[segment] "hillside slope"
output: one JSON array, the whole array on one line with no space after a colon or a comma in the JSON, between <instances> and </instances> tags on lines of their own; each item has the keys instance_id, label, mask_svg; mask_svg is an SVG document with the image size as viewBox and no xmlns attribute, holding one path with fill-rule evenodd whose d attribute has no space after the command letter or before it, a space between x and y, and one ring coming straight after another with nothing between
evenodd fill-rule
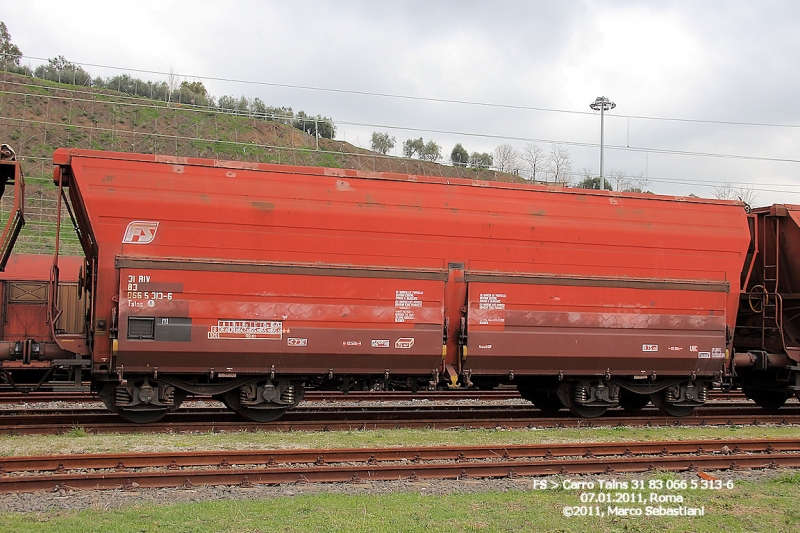
<instances>
[{"instance_id":1,"label":"hillside slope","mask_svg":"<svg viewBox=\"0 0 800 533\"><path fill-rule=\"evenodd\" d=\"M55 200L57 192L51 181L51 155L58 146L126 152L159 153L179 156L299 165L321 166L365 170L508 181L515 177L491 171L454 167L412 159L385 156L339 141L311 136L289 125L253 116L231 114L201 107L167 103L117 92L62 84L0 71L0 142L11 145L22 162L28 188L26 201L27 221L15 251L33 253L52 253L55 233ZM63 252L79 253L69 220L62 221ZM3 197L0 210L6 220L11 198Z\"/></svg>"}]
</instances>

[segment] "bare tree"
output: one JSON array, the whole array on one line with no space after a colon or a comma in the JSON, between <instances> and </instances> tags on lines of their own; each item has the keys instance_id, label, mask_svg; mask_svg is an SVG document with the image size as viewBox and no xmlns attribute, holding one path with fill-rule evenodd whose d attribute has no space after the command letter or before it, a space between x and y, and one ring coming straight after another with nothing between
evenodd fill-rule
<instances>
[{"instance_id":1,"label":"bare tree","mask_svg":"<svg viewBox=\"0 0 800 533\"><path fill-rule=\"evenodd\" d=\"M501 144L494 149L494 163L498 171L503 172L514 173L519 170L519 153L514 147L509 144Z\"/></svg>"},{"instance_id":2,"label":"bare tree","mask_svg":"<svg viewBox=\"0 0 800 533\"><path fill-rule=\"evenodd\" d=\"M529 176L529 180L534 182L541 181L547 181L541 179L544 174L547 160L543 150L537 144L528 143L524 147L520 156L525 166Z\"/></svg>"},{"instance_id":3,"label":"bare tree","mask_svg":"<svg viewBox=\"0 0 800 533\"><path fill-rule=\"evenodd\" d=\"M627 177L624 172L618 171L611 171L604 177L607 182L612 184L613 190L618 191L624 191L629 190L628 187L629 182Z\"/></svg>"},{"instance_id":4,"label":"bare tree","mask_svg":"<svg viewBox=\"0 0 800 533\"><path fill-rule=\"evenodd\" d=\"M169 90L168 97L171 102L172 93L179 87L180 76L174 73L174 71L171 67L168 76L168 86Z\"/></svg>"},{"instance_id":5,"label":"bare tree","mask_svg":"<svg viewBox=\"0 0 800 533\"><path fill-rule=\"evenodd\" d=\"M572 162L569 150L559 145L553 145L547 159L548 167L549 172L553 175L553 181L557 184L568 186L571 181L570 171Z\"/></svg>"},{"instance_id":6,"label":"bare tree","mask_svg":"<svg viewBox=\"0 0 800 533\"><path fill-rule=\"evenodd\" d=\"M640 172L639 174L628 177L630 184L627 190L631 192L637 192L648 193L652 194L652 192L646 189L649 184L649 180Z\"/></svg>"},{"instance_id":7,"label":"bare tree","mask_svg":"<svg viewBox=\"0 0 800 533\"><path fill-rule=\"evenodd\" d=\"M613 189L617 191L626 192L647 192L645 189L649 182L642 173L630 176L620 171L611 171L607 177L608 181L613 184Z\"/></svg>"},{"instance_id":8,"label":"bare tree","mask_svg":"<svg viewBox=\"0 0 800 533\"><path fill-rule=\"evenodd\" d=\"M716 198L727 200L739 200L750 206L754 204L758 196L758 192L753 190L748 187L734 188L731 183L723 183L723 184L714 188L714 194Z\"/></svg>"}]
</instances>

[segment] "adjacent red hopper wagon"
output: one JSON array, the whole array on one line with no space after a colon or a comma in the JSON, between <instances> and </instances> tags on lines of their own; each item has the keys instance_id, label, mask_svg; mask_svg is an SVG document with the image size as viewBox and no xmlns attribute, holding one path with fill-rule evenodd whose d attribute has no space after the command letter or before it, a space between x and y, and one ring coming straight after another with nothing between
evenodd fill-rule
<instances>
[{"instance_id":1,"label":"adjacent red hopper wagon","mask_svg":"<svg viewBox=\"0 0 800 533\"><path fill-rule=\"evenodd\" d=\"M753 210L750 220L752 238L743 279L743 288L734 339L735 358L732 370L744 393L762 407L771 410L781 407L793 393L800 399L800 206L776 204Z\"/></svg>"},{"instance_id":2,"label":"adjacent red hopper wagon","mask_svg":"<svg viewBox=\"0 0 800 533\"><path fill-rule=\"evenodd\" d=\"M21 254L15 254L10 256L4 272L0 274L0 371L8 385L33 383L38 386L24 385L21 390L34 391L46 381L48 389L89 390L82 381L83 374L75 369L90 366L73 353L60 347L53 339L53 330L48 319L48 304L52 286L49 282L53 261L53 256ZM77 257L61 257L60 262L62 277L57 289L59 302L65 311L55 318L55 332L84 336L85 300L78 290L79 273L84 261Z\"/></svg>"}]
</instances>

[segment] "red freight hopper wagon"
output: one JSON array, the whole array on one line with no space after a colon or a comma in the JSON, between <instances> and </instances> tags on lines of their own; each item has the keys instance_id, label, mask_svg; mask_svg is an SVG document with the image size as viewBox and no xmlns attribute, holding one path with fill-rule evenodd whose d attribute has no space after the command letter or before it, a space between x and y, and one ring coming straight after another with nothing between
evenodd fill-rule
<instances>
[{"instance_id":1,"label":"red freight hopper wagon","mask_svg":"<svg viewBox=\"0 0 800 533\"><path fill-rule=\"evenodd\" d=\"M90 355L99 394L110 408L135 421L153 420L179 404L186 394L212 394L250 419L273 420L301 399L303 387L352 389L517 384L522 394L544 410L567 406L578 415L595 416L621 403L634 409L651 399L668 412L681 415L704 402L707 386L722 379L739 301L739 280L750 239L746 214L741 203L382 173L62 149L54 153L55 181L67 188L88 265L91 310L86 339L69 338L76 351Z\"/></svg>"},{"instance_id":2,"label":"red freight hopper wagon","mask_svg":"<svg viewBox=\"0 0 800 533\"><path fill-rule=\"evenodd\" d=\"M15 389L29 392L40 389L56 390L69 388L69 390L89 390L82 382L82 377L89 377L80 370L89 364L55 343L47 312L51 286L49 282L53 256L41 255L14 254L10 256L4 272L0 273L0 368L0 389L5 390ZM61 269L61 282L58 287L58 299L64 311L55 319L55 333L84 335L85 301L78 287L79 274L84 262L82 257L61 257L59 261Z\"/></svg>"}]
</instances>

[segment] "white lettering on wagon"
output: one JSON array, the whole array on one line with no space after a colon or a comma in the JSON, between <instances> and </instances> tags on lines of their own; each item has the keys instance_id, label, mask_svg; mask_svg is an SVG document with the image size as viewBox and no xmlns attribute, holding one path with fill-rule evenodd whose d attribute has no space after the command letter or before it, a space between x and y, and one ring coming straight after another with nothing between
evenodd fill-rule
<instances>
[{"instance_id":1,"label":"white lettering on wagon","mask_svg":"<svg viewBox=\"0 0 800 533\"><path fill-rule=\"evenodd\" d=\"M132 221L127 226L121 243L140 244L150 244L155 238L159 223L156 221Z\"/></svg>"},{"instance_id":2,"label":"white lettering on wagon","mask_svg":"<svg viewBox=\"0 0 800 533\"><path fill-rule=\"evenodd\" d=\"M505 311L505 304L503 301L508 295L504 293L489 293L485 294L481 293L479 296L479 310L488 311L490 312L484 314L479 323L482 325L487 325L491 323L505 323L505 318L504 313L492 313L491 311Z\"/></svg>"},{"instance_id":3,"label":"white lettering on wagon","mask_svg":"<svg viewBox=\"0 0 800 533\"><path fill-rule=\"evenodd\" d=\"M389 348L390 346L390 341L387 339L375 339L371 340L371 347L376 348Z\"/></svg>"},{"instance_id":4,"label":"white lettering on wagon","mask_svg":"<svg viewBox=\"0 0 800 533\"><path fill-rule=\"evenodd\" d=\"M659 349L657 344L643 344L642 347L642 351L645 352L658 352L658 348Z\"/></svg>"},{"instance_id":5,"label":"white lettering on wagon","mask_svg":"<svg viewBox=\"0 0 800 533\"><path fill-rule=\"evenodd\" d=\"M723 349L718 347L713 347L711 353L711 357L714 358L725 358L725 353Z\"/></svg>"},{"instance_id":6,"label":"white lettering on wagon","mask_svg":"<svg viewBox=\"0 0 800 533\"><path fill-rule=\"evenodd\" d=\"M508 296L505 294L494 293L496 294L479 294L479 309L494 310L505 310L505 305L502 300Z\"/></svg>"},{"instance_id":7,"label":"white lettering on wagon","mask_svg":"<svg viewBox=\"0 0 800 533\"><path fill-rule=\"evenodd\" d=\"M401 323L407 321L416 319L414 308L422 308L423 302L417 297L423 295L425 291L414 291L396 290L395 299L395 322Z\"/></svg>"},{"instance_id":8,"label":"white lettering on wagon","mask_svg":"<svg viewBox=\"0 0 800 533\"><path fill-rule=\"evenodd\" d=\"M121 288L121 296L129 307L142 308L146 305L151 308L155 306L157 301L166 300L173 300L173 293L160 291L144 291L140 290L140 284L151 283L151 275L127 275L127 292L124 284Z\"/></svg>"},{"instance_id":9,"label":"white lettering on wagon","mask_svg":"<svg viewBox=\"0 0 800 533\"><path fill-rule=\"evenodd\" d=\"M209 339L257 339L280 340L284 331L282 322L278 321L231 320L218 320L217 326L211 326L208 336Z\"/></svg>"}]
</instances>

